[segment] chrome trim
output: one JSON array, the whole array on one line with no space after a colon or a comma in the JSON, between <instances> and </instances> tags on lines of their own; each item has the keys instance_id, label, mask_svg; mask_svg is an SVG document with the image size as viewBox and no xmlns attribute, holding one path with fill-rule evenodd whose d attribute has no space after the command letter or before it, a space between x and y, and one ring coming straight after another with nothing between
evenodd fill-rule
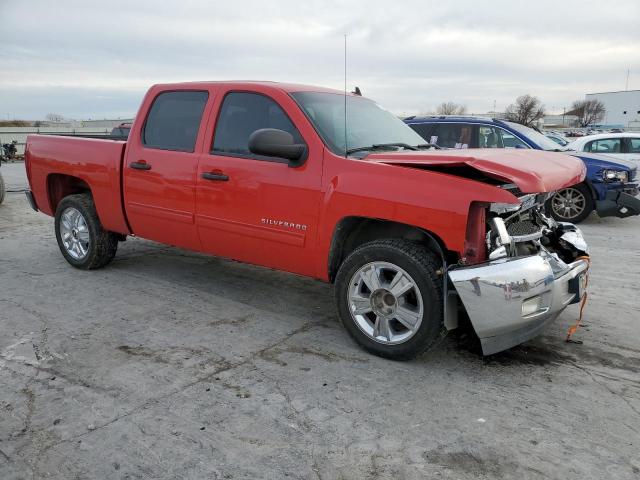
<instances>
[{"instance_id":1,"label":"chrome trim","mask_svg":"<svg viewBox=\"0 0 640 480\"><path fill-rule=\"evenodd\" d=\"M490 222L493 230L498 236L499 246L506 246L512 244L512 239L507 230L505 223L503 219L499 217L493 217Z\"/></svg>"}]
</instances>

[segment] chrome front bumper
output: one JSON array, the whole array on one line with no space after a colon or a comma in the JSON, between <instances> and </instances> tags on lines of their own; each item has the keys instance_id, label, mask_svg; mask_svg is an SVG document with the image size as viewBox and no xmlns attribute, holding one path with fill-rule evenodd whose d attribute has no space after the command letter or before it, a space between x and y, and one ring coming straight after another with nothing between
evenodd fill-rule
<instances>
[{"instance_id":1,"label":"chrome front bumper","mask_svg":"<svg viewBox=\"0 0 640 480\"><path fill-rule=\"evenodd\" d=\"M588 269L588 261L580 259L568 265L556 256L543 250L540 254L534 256L502 258L483 264L451 270L448 274L463 304L482 345L483 354L488 355L513 347L537 335L546 325L552 321L570 304L579 302L583 294L585 275L580 275ZM581 232L576 229L576 234L582 240Z\"/></svg>"}]
</instances>

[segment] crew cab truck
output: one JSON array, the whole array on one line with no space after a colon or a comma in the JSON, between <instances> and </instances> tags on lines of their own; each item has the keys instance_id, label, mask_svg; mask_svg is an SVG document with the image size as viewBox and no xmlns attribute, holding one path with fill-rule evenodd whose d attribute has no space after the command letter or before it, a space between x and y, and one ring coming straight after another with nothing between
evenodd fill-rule
<instances>
[{"instance_id":1,"label":"crew cab truck","mask_svg":"<svg viewBox=\"0 0 640 480\"><path fill-rule=\"evenodd\" d=\"M264 82L203 82L153 86L146 95L126 141L104 139L32 135L27 138L26 167L30 188L26 195L33 208L54 217L55 233L62 255L74 268L93 269L105 266L114 258L119 242L133 235L184 248L278 269L335 283L335 302L340 319L353 338L368 351L388 358L407 359L430 348L467 314L487 355L529 340L570 304L578 302L583 294L588 251L579 229L568 223L558 223L544 214L543 204L555 190L581 182L586 172L581 160L537 151L435 151L404 123L369 99L324 88Z\"/></svg>"}]
</instances>

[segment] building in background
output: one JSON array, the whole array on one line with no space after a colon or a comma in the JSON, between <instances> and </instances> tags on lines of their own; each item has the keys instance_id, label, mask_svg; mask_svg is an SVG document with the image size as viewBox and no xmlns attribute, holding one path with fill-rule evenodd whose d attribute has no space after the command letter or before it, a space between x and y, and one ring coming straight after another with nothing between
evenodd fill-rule
<instances>
[{"instance_id":1,"label":"building in background","mask_svg":"<svg viewBox=\"0 0 640 480\"><path fill-rule=\"evenodd\" d=\"M550 129L559 128L557 129L575 127L579 125L579 120L577 116L568 114L548 114L543 117L541 127L546 129Z\"/></svg>"},{"instance_id":2,"label":"building in background","mask_svg":"<svg viewBox=\"0 0 640 480\"><path fill-rule=\"evenodd\" d=\"M599 100L604 104L606 112L605 117L602 122L602 127L622 127L626 129L632 129L640 124L640 90L628 90L624 91L606 92L586 94L585 100Z\"/></svg>"},{"instance_id":3,"label":"building in background","mask_svg":"<svg viewBox=\"0 0 640 480\"><path fill-rule=\"evenodd\" d=\"M123 123L130 123L134 119L113 119L91 120L67 120L63 119L62 121L52 121L48 120L40 121L28 121L29 126L0 126L0 144L9 143L13 141L17 141L17 151L18 155L23 155L27 135L32 134L53 134L76 135L109 135L114 127L116 127Z\"/></svg>"}]
</instances>

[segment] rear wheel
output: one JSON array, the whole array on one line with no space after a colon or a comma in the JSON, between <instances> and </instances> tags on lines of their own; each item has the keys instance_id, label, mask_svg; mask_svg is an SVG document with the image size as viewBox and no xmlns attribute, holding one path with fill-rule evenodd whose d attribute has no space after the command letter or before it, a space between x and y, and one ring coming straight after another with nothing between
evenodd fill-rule
<instances>
[{"instance_id":1,"label":"rear wheel","mask_svg":"<svg viewBox=\"0 0 640 480\"><path fill-rule=\"evenodd\" d=\"M434 346L439 339L443 338L446 331L443 325L442 300L442 280L436 272L439 267L438 257L419 244L399 239L388 239L369 242L357 248L345 259L338 272L336 279L335 298L339 315L344 326L357 343L370 352L383 357L401 360L407 360Z\"/></svg>"},{"instance_id":2,"label":"rear wheel","mask_svg":"<svg viewBox=\"0 0 640 480\"><path fill-rule=\"evenodd\" d=\"M74 267L86 270L100 268L108 264L114 257L117 250L118 238L116 234L104 230L100 222L92 199L89 194L77 194L65 197L58 205L55 217L55 231L58 244L61 251L66 260Z\"/></svg>"},{"instance_id":3,"label":"rear wheel","mask_svg":"<svg viewBox=\"0 0 640 480\"><path fill-rule=\"evenodd\" d=\"M594 208L594 201L589 187L583 184L580 184L559 190L547 202L547 209L549 213L555 220L560 221L574 223L578 223L586 219Z\"/></svg>"}]
</instances>

